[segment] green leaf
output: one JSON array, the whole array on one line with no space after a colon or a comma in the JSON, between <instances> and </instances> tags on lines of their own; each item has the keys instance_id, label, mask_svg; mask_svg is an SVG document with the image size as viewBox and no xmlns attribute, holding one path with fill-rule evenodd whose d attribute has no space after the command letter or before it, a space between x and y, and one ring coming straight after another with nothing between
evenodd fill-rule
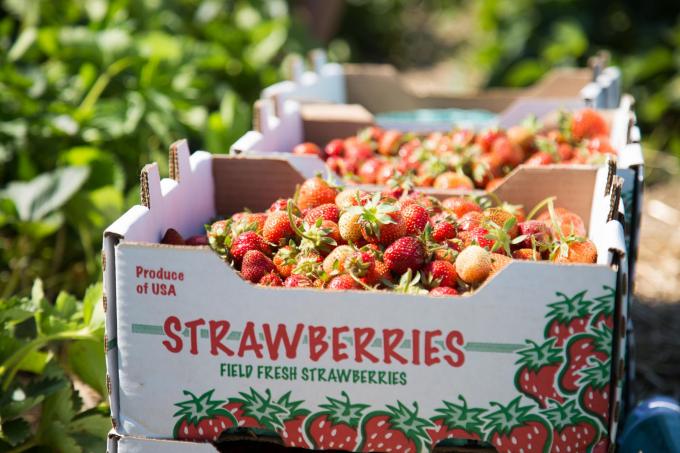
<instances>
[{"instance_id":1,"label":"green leaf","mask_svg":"<svg viewBox=\"0 0 680 453\"><path fill-rule=\"evenodd\" d=\"M33 44L36 40L37 36L37 31L35 27L29 27L24 29L19 36L10 50L7 56L10 61L15 61L20 59L28 50Z\"/></svg>"},{"instance_id":2,"label":"green leaf","mask_svg":"<svg viewBox=\"0 0 680 453\"><path fill-rule=\"evenodd\" d=\"M105 398L107 394L106 381L105 350L103 338L98 341L83 341L73 342L67 345L67 349L68 364L74 373L86 384L95 390L101 397Z\"/></svg>"},{"instance_id":3,"label":"green leaf","mask_svg":"<svg viewBox=\"0 0 680 453\"><path fill-rule=\"evenodd\" d=\"M0 438L13 446L15 446L27 440L31 434L30 429L30 424L22 418L17 418L12 420L4 421L1 426Z\"/></svg>"},{"instance_id":4,"label":"green leaf","mask_svg":"<svg viewBox=\"0 0 680 453\"><path fill-rule=\"evenodd\" d=\"M101 282L90 286L86 291L83 301L83 306L82 308L84 324L88 325L92 328L97 328L104 325L104 316L103 307L101 302L102 298L103 287Z\"/></svg>"},{"instance_id":5,"label":"green leaf","mask_svg":"<svg viewBox=\"0 0 680 453\"><path fill-rule=\"evenodd\" d=\"M51 357L51 354L33 350L34 351L30 351L23 357L18 366L18 370L29 372L36 374L41 374Z\"/></svg>"},{"instance_id":6,"label":"green leaf","mask_svg":"<svg viewBox=\"0 0 680 453\"><path fill-rule=\"evenodd\" d=\"M14 201L20 220L41 220L51 212L59 208L75 194L85 181L89 173L88 169L84 167L65 167L41 175L28 182L11 182L4 191L0 192L0 197L6 197Z\"/></svg>"},{"instance_id":7,"label":"green leaf","mask_svg":"<svg viewBox=\"0 0 680 453\"><path fill-rule=\"evenodd\" d=\"M89 189L94 189L106 186L113 186L119 190L124 189L125 179L124 172L120 164L112 153L94 147L80 146L69 149L61 154L59 160L62 165L70 166L89 167L89 176L82 188Z\"/></svg>"}]
</instances>

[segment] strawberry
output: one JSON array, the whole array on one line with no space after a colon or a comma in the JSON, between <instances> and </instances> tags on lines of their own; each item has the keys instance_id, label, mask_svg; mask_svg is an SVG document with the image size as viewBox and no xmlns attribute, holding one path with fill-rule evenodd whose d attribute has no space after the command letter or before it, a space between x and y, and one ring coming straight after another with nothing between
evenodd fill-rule
<instances>
[{"instance_id":1,"label":"strawberry","mask_svg":"<svg viewBox=\"0 0 680 453\"><path fill-rule=\"evenodd\" d=\"M358 222L361 228L363 238L368 242L386 245L390 244L400 237L404 236L406 228L403 221L397 206L392 203L381 201L379 193L375 193L371 199L362 206L355 206L348 209L344 215L349 214L359 214Z\"/></svg>"},{"instance_id":2,"label":"strawberry","mask_svg":"<svg viewBox=\"0 0 680 453\"><path fill-rule=\"evenodd\" d=\"M226 241L231 239L231 220L221 220L213 223L207 228L208 242L212 249L217 253L223 256L226 255L228 248L226 245Z\"/></svg>"},{"instance_id":3,"label":"strawberry","mask_svg":"<svg viewBox=\"0 0 680 453\"><path fill-rule=\"evenodd\" d=\"M352 206L360 205L360 200L367 198L367 194L359 189L345 189L339 192L334 201L337 206L341 209L346 209Z\"/></svg>"},{"instance_id":4,"label":"strawberry","mask_svg":"<svg viewBox=\"0 0 680 453\"><path fill-rule=\"evenodd\" d=\"M365 160L372 157L374 154L372 149L370 145L366 143L360 142L353 137L344 141L344 154L347 160L356 164Z\"/></svg>"},{"instance_id":5,"label":"strawberry","mask_svg":"<svg viewBox=\"0 0 680 453\"><path fill-rule=\"evenodd\" d=\"M262 237L268 242L275 244L281 244L286 242L290 238L294 237L294 232L289 219L288 214L285 210L283 211L274 211L269 214L264 224Z\"/></svg>"},{"instance_id":6,"label":"strawberry","mask_svg":"<svg viewBox=\"0 0 680 453\"><path fill-rule=\"evenodd\" d=\"M313 287L314 285L311 279L305 275L297 274L291 274L284 282L284 286L289 288L302 287Z\"/></svg>"},{"instance_id":7,"label":"strawberry","mask_svg":"<svg viewBox=\"0 0 680 453\"><path fill-rule=\"evenodd\" d=\"M240 265L246 253L251 250L258 250L266 254L270 254L271 252L269 247L262 237L253 231L247 231L237 236L233 241L229 251L231 256L236 264Z\"/></svg>"},{"instance_id":8,"label":"strawberry","mask_svg":"<svg viewBox=\"0 0 680 453\"><path fill-rule=\"evenodd\" d=\"M606 121L599 113L592 109L586 108L574 113L571 119L571 136L576 141L580 141L587 138L591 138L600 135L609 135L609 128Z\"/></svg>"},{"instance_id":9,"label":"strawberry","mask_svg":"<svg viewBox=\"0 0 680 453\"><path fill-rule=\"evenodd\" d=\"M259 234L261 234L267 217L267 213L243 213L238 219L234 219L232 229L237 233L241 233L247 231L253 231Z\"/></svg>"},{"instance_id":10,"label":"strawberry","mask_svg":"<svg viewBox=\"0 0 680 453\"><path fill-rule=\"evenodd\" d=\"M372 268L369 269L365 276L360 278L363 283L369 286L373 286L379 284L383 284L386 280L386 282L390 283L392 278L390 270L384 262L379 260L375 260Z\"/></svg>"},{"instance_id":11,"label":"strawberry","mask_svg":"<svg viewBox=\"0 0 680 453\"><path fill-rule=\"evenodd\" d=\"M505 226L507 224L509 225L507 232L511 239L516 237L519 232L519 228L517 225L517 218L511 213L503 209L495 207L485 209L483 212L484 223L487 225L492 224L492 226L501 227Z\"/></svg>"},{"instance_id":12,"label":"strawberry","mask_svg":"<svg viewBox=\"0 0 680 453\"><path fill-rule=\"evenodd\" d=\"M176 421L173 431L173 438L181 440L194 441L215 441L223 431L229 428L237 426L237 422L230 412L220 407L225 401L212 400L214 389L197 396L186 390L182 392L190 399L174 404L180 409L172 416L180 418Z\"/></svg>"},{"instance_id":13,"label":"strawberry","mask_svg":"<svg viewBox=\"0 0 680 453\"><path fill-rule=\"evenodd\" d=\"M322 266L325 273L329 275L333 275L340 274L345 272L345 263L348 257L355 253L354 249L347 245L340 245L331 251L324 260Z\"/></svg>"},{"instance_id":14,"label":"strawberry","mask_svg":"<svg viewBox=\"0 0 680 453\"><path fill-rule=\"evenodd\" d=\"M344 154L344 144L343 140L339 139L334 139L327 143L324 149L325 154L328 156L339 157Z\"/></svg>"},{"instance_id":15,"label":"strawberry","mask_svg":"<svg viewBox=\"0 0 680 453\"><path fill-rule=\"evenodd\" d=\"M523 393L538 403L540 408L547 408L549 400L564 402L564 398L559 394L555 386L556 376L562 362L561 349L554 347L555 339L551 338L540 345L530 340L526 340L527 347L516 352L521 356L515 363L520 366L515 375L515 386Z\"/></svg>"},{"instance_id":16,"label":"strawberry","mask_svg":"<svg viewBox=\"0 0 680 453\"><path fill-rule=\"evenodd\" d=\"M485 249L479 246L473 245L462 250L456 259L455 266L459 277L465 282L472 285L477 285L483 282L489 275L492 269L491 254Z\"/></svg>"},{"instance_id":17,"label":"strawberry","mask_svg":"<svg viewBox=\"0 0 680 453\"><path fill-rule=\"evenodd\" d=\"M613 329L614 319L615 292L614 288L607 286L603 286L603 288L606 293L604 295L594 298L594 302L590 307L590 312L592 313L591 326L596 327L606 326L609 330Z\"/></svg>"},{"instance_id":18,"label":"strawberry","mask_svg":"<svg viewBox=\"0 0 680 453\"><path fill-rule=\"evenodd\" d=\"M459 231L469 231L479 227L483 218L481 212L472 211L474 212L469 212L459 217L458 226Z\"/></svg>"},{"instance_id":19,"label":"strawberry","mask_svg":"<svg viewBox=\"0 0 680 453\"><path fill-rule=\"evenodd\" d=\"M296 274L304 275L313 281L317 280L323 272L323 266L322 268L323 259L319 253L313 250L301 252L296 258L296 262L291 275Z\"/></svg>"},{"instance_id":20,"label":"strawberry","mask_svg":"<svg viewBox=\"0 0 680 453\"><path fill-rule=\"evenodd\" d=\"M491 270L490 275L494 275L499 272L513 260L504 254L496 253L491 253L490 258L491 256Z\"/></svg>"},{"instance_id":21,"label":"strawberry","mask_svg":"<svg viewBox=\"0 0 680 453\"><path fill-rule=\"evenodd\" d=\"M345 158L332 156L327 158L325 164L328 170L331 172L345 177L345 179L350 179L356 170L356 164Z\"/></svg>"},{"instance_id":22,"label":"strawberry","mask_svg":"<svg viewBox=\"0 0 680 453\"><path fill-rule=\"evenodd\" d=\"M378 147L378 152L383 155L388 156L397 154L401 140L403 135L400 131L396 130L386 130L382 135L379 140Z\"/></svg>"},{"instance_id":23,"label":"strawberry","mask_svg":"<svg viewBox=\"0 0 680 453\"><path fill-rule=\"evenodd\" d=\"M480 416L485 412L485 409L477 408L469 408L466 401L461 394L458 397L462 404L457 404L446 401L443 401L444 407L434 410L437 414L430 419L436 425L427 431L430 437L431 444L435 445L439 442L446 439L458 439L479 440L483 437L482 429L483 421Z\"/></svg>"},{"instance_id":24,"label":"strawberry","mask_svg":"<svg viewBox=\"0 0 680 453\"><path fill-rule=\"evenodd\" d=\"M560 248L560 253L554 255L553 260L557 262L568 263L580 263L591 264L597 262L597 249L594 243L588 239L581 238L583 240L575 240L561 243L567 245L567 251L565 255L564 248Z\"/></svg>"},{"instance_id":25,"label":"strawberry","mask_svg":"<svg viewBox=\"0 0 680 453\"><path fill-rule=\"evenodd\" d=\"M495 240L489 237L490 232L487 228L481 227L476 227L469 231L469 235L464 235L465 241L468 246L474 244L484 248L490 251L495 248Z\"/></svg>"},{"instance_id":26,"label":"strawberry","mask_svg":"<svg viewBox=\"0 0 680 453\"><path fill-rule=\"evenodd\" d=\"M512 251L512 258L520 260L537 261L543 260L541 254L537 251L530 248L523 248Z\"/></svg>"},{"instance_id":27,"label":"strawberry","mask_svg":"<svg viewBox=\"0 0 680 453\"><path fill-rule=\"evenodd\" d=\"M280 276L273 272L266 274L259 280L258 284L265 286L279 287L283 286L283 282Z\"/></svg>"},{"instance_id":28,"label":"strawberry","mask_svg":"<svg viewBox=\"0 0 680 453\"><path fill-rule=\"evenodd\" d=\"M300 187L298 192L297 203L298 208L303 211L307 209L312 208L328 203L334 203L338 190L330 185L327 181L318 176L307 179Z\"/></svg>"},{"instance_id":29,"label":"strawberry","mask_svg":"<svg viewBox=\"0 0 680 453\"><path fill-rule=\"evenodd\" d=\"M526 165L529 166L538 166L547 165L555 162L554 156L546 151L539 151L535 153L523 163Z\"/></svg>"},{"instance_id":30,"label":"strawberry","mask_svg":"<svg viewBox=\"0 0 680 453\"><path fill-rule=\"evenodd\" d=\"M457 280L457 275L455 266L450 262L442 260L435 260L429 263L422 269L423 276L422 280L425 286L431 289L441 286L444 287L455 287Z\"/></svg>"},{"instance_id":31,"label":"strawberry","mask_svg":"<svg viewBox=\"0 0 680 453\"><path fill-rule=\"evenodd\" d=\"M282 277L286 278L291 275L293 269L296 262L296 258L299 252L299 250L293 241L291 240L288 245L280 248L273 257L273 262L278 272Z\"/></svg>"},{"instance_id":32,"label":"strawberry","mask_svg":"<svg viewBox=\"0 0 680 453\"><path fill-rule=\"evenodd\" d=\"M328 203L318 206L307 211L303 219L304 223L312 224L319 218L337 223L339 221L340 213L339 209L335 203Z\"/></svg>"},{"instance_id":33,"label":"strawberry","mask_svg":"<svg viewBox=\"0 0 680 453\"><path fill-rule=\"evenodd\" d=\"M358 175L362 183L372 184L376 183L377 178L380 170L383 164L381 160L377 158L372 158L363 162L359 168Z\"/></svg>"},{"instance_id":34,"label":"strawberry","mask_svg":"<svg viewBox=\"0 0 680 453\"><path fill-rule=\"evenodd\" d=\"M455 222L452 217L443 214L439 214L437 218L433 218L433 226L432 237L435 241L440 242L445 242L446 240L455 238L457 233L456 226Z\"/></svg>"},{"instance_id":35,"label":"strawberry","mask_svg":"<svg viewBox=\"0 0 680 453\"><path fill-rule=\"evenodd\" d=\"M305 431L314 449L339 449L353 451L357 448L359 437L359 424L364 412L369 406L365 404L352 404L348 396L344 391L340 393L344 400L327 397L327 403L318 405L322 410L308 416L304 426Z\"/></svg>"},{"instance_id":36,"label":"strawberry","mask_svg":"<svg viewBox=\"0 0 680 453\"><path fill-rule=\"evenodd\" d=\"M287 208L289 199L279 198L268 208L267 213L269 213L277 211L285 211Z\"/></svg>"},{"instance_id":37,"label":"strawberry","mask_svg":"<svg viewBox=\"0 0 680 453\"><path fill-rule=\"evenodd\" d=\"M436 177L432 186L437 189L448 190L452 190L456 189L461 190L473 190L475 187L472 180L464 174L450 171L447 171Z\"/></svg>"},{"instance_id":38,"label":"strawberry","mask_svg":"<svg viewBox=\"0 0 680 453\"><path fill-rule=\"evenodd\" d=\"M417 271L422 267L425 261L425 251L422 242L416 238L411 236L405 236L396 240L385 249L384 256L384 262L391 271L401 275L408 270Z\"/></svg>"},{"instance_id":39,"label":"strawberry","mask_svg":"<svg viewBox=\"0 0 680 453\"><path fill-rule=\"evenodd\" d=\"M275 402L287 412L283 420L283 429L280 433L282 441L286 447L293 447L309 449L312 448L303 435L303 428L304 422L310 411L300 407L304 401L290 401L291 394L290 390Z\"/></svg>"},{"instance_id":40,"label":"strawberry","mask_svg":"<svg viewBox=\"0 0 680 453\"><path fill-rule=\"evenodd\" d=\"M498 453L523 451L527 453L538 452L547 453L551 451L552 439L552 432L547 421L537 414L531 413L533 406L520 406L521 395L513 400L506 406L491 401L491 405L498 407L496 411L488 413L484 418L488 421L483 429L487 434L487 440L491 444Z\"/></svg>"},{"instance_id":41,"label":"strawberry","mask_svg":"<svg viewBox=\"0 0 680 453\"><path fill-rule=\"evenodd\" d=\"M340 217L338 224L339 232L342 239L348 243L358 243L363 240L362 229L360 224L361 214L354 212L345 212Z\"/></svg>"},{"instance_id":42,"label":"strawberry","mask_svg":"<svg viewBox=\"0 0 680 453\"><path fill-rule=\"evenodd\" d=\"M326 288L330 290L340 290L363 289L349 274L342 274L334 277L330 280Z\"/></svg>"},{"instance_id":43,"label":"strawberry","mask_svg":"<svg viewBox=\"0 0 680 453\"><path fill-rule=\"evenodd\" d=\"M392 451L417 452L429 449L431 442L426 430L435 426L432 422L418 416L418 405L414 402L414 409L410 410L402 402L397 402L397 407L387 405L386 410L374 412L367 414L362 425L362 443L358 451Z\"/></svg>"},{"instance_id":44,"label":"strawberry","mask_svg":"<svg viewBox=\"0 0 680 453\"><path fill-rule=\"evenodd\" d=\"M553 402L550 408L543 411L544 416L547 418L553 428L553 440L552 451L558 452L563 452L572 451L576 452L587 451L593 451L592 448L600 437L600 430L595 421L588 417L583 415L582 411L577 408L574 399L561 404Z\"/></svg>"},{"instance_id":45,"label":"strawberry","mask_svg":"<svg viewBox=\"0 0 680 453\"><path fill-rule=\"evenodd\" d=\"M550 309L547 314L548 322L544 331L545 338L556 338L555 345L560 348L572 335L584 332L586 330L591 315L588 312L588 307L592 302L584 298L587 291L582 291L570 297L560 292L555 293L561 299L548 305Z\"/></svg>"},{"instance_id":46,"label":"strawberry","mask_svg":"<svg viewBox=\"0 0 680 453\"><path fill-rule=\"evenodd\" d=\"M368 251L357 251L346 257L344 267L349 274L356 278L363 277L369 274L374 270L375 262L375 257Z\"/></svg>"},{"instance_id":47,"label":"strawberry","mask_svg":"<svg viewBox=\"0 0 680 453\"><path fill-rule=\"evenodd\" d=\"M476 135L475 143L481 148L483 152L490 152L493 144L496 139L503 136L503 132L496 128L489 128Z\"/></svg>"},{"instance_id":48,"label":"strawberry","mask_svg":"<svg viewBox=\"0 0 680 453\"><path fill-rule=\"evenodd\" d=\"M588 368L581 370L581 376L578 382L580 389L578 399L581 406L588 412L596 417L602 422L603 426L608 426L609 416L610 386L611 372L611 362L608 360L599 360L594 357L588 363Z\"/></svg>"},{"instance_id":49,"label":"strawberry","mask_svg":"<svg viewBox=\"0 0 680 453\"><path fill-rule=\"evenodd\" d=\"M451 287L440 286L430 290L429 293L431 296L438 297L442 297L453 296L458 295L458 291L455 288Z\"/></svg>"},{"instance_id":50,"label":"strawberry","mask_svg":"<svg viewBox=\"0 0 680 453\"><path fill-rule=\"evenodd\" d=\"M160 242L161 244L174 245L185 245L185 241L180 233L176 230L172 228L168 228Z\"/></svg>"},{"instance_id":51,"label":"strawberry","mask_svg":"<svg viewBox=\"0 0 680 453\"><path fill-rule=\"evenodd\" d=\"M612 331L604 326L600 328L594 328L590 331L572 336L564 346L566 359L561 368L558 381L561 392L565 394L572 394L576 392L581 388L578 382L580 374L588 366L590 358L593 357L602 361L607 359L611 353L612 335Z\"/></svg>"},{"instance_id":52,"label":"strawberry","mask_svg":"<svg viewBox=\"0 0 680 453\"><path fill-rule=\"evenodd\" d=\"M505 177L496 177L492 179L484 186L484 190L487 192L492 192L498 188L506 179Z\"/></svg>"},{"instance_id":53,"label":"strawberry","mask_svg":"<svg viewBox=\"0 0 680 453\"><path fill-rule=\"evenodd\" d=\"M519 235L525 237L523 241L516 245L520 248L525 248L532 249L536 243L536 245L544 244L548 242L550 234L550 229L545 222L538 220L527 220L518 224Z\"/></svg>"},{"instance_id":54,"label":"strawberry","mask_svg":"<svg viewBox=\"0 0 680 453\"><path fill-rule=\"evenodd\" d=\"M554 210L554 219L563 235L567 236L572 235L582 237L586 237L587 233L584 222L580 216L564 208L556 207ZM549 209L537 217L537 220L546 222L548 225L552 225ZM559 232L553 231L553 236L557 237Z\"/></svg>"},{"instance_id":55,"label":"strawberry","mask_svg":"<svg viewBox=\"0 0 680 453\"><path fill-rule=\"evenodd\" d=\"M283 420L287 412L282 406L272 401L270 390L265 390L265 395L258 393L255 389L251 388L249 393L243 392L239 392L239 397L231 398L228 401L223 407L237 420L238 427L266 429L279 432L285 429L283 424Z\"/></svg>"},{"instance_id":56,"label":"strawberry","mask_svg":"<svg viewBox=\"0 0 680 453\"><path fill-rule=\"evenodd\" d=\"M302 222L302 228L299 228L292 212L292 203L290 203L287 212L289 223L295 234L302 239L299 246L303 252L316 251L326 254L336 247L340 239L340 235L338 227L333 221L325 220L319 217L312 225L306 222Z\"/></svg>"},{"instance_id":57,"label":"strawberry","mask_svg":"<svg viewBox=\"0 0 680 453\"><path fill-rule=\"evenodd\" d=\"M507 165L511 167L517 166L523 162L525 157L524 155L524 151L521 146L512 143L508 137L499 137L494 141L490 152L496 155L500 161L502 166Z\"/></svg>"},{"instance_id":58,"label":"strawberry","mask_svg":"<svg viewBox=\"0 0 680 453\"><path fill-rule=\"evenodd\" d=\"M315 144L310 142L307 142L296 145L293 149L293 155L312 155L321 156L322 152L320 148Z\"/></svg>"},{"instance_id":59,"label":"strawberry","mask_svg":"<svg viewBox=\"0 0 680 453\"><path fill-rule=\"evenodd\" d=\"M616 154L616 150L613 148L607 135L601 135L591 138L587 143L587 149L593 154ZM596 160L597 156L593 156L592 160Z\"/></svg>"},{"instance_id":60,"label":"strawberry","mask_svg":"<svg viewBox=\"0 0 680 453\"><path fill-rule=\"evenodd\" d=\"M259 250L249 250L244 256L242 261L241 272L243 278L253 283L257 283L266 274L275 270L275 266L271 260Z\"/></svg>"},{"instance_id":61,"label":"strawberry","mask_svg":"<svg viewBox=\"0 0 680 453\"><path fill-rule=\"evenodd\" d=\"M406 235L417 235L423 231L430 219L427 209L418 204L409 204L408 206L402 207L401 214L404 223L406 227Z\"/></svg>"}]
</instances>

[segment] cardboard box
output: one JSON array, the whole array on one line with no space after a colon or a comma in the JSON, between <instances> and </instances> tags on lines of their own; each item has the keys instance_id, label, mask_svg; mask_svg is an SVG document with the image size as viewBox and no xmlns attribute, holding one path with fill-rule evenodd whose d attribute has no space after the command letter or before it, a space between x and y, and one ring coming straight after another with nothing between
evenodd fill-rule
<instances>
[{"instance_id":1,"label":"cardboard box","mask_svg":"<svg viewBox=\"0 0 680 453\"><path fill-rule=\"evenodd\" d=\"M201 443L178 441L150 439L131 436L122 436L112 431L109 435L107 445L107 453L187 453L191 452L206 453L214 453L218 451L213 445L206 443Z\"/></svg>"},{"instance_id":2,"label":"cardboard box","mask_svg":"<svg viewBox=\"0 0 680 453\"><path fill-rule=\"evenodd\" d=\"M103 249L109 386L114 427L119 434L161 439L189 437L210 440L229 428L250 428L278 434L285 445L311 448L312 442L341 450L428 451L442 439L482 437L500 451L536 451L539 444L558 446L574 423L580 423L587 443L613 444L619 419L627 311L627 270L619 180L604 169L568 168L558 180L549 169L532 168L496 190L505 201L529 205L549 195L584 218L600 255L596 266L514 261L472 294L444 300L427 296L358 291L333 292L311 289L265 288L246 283L208 247L172 246L157 244L167 228L174 227L184 235L198 234L209 220L244 209L263 210L277 197L290 195L303 178L295 162L280 156L223 156L197 152L190 156L186 142L178 142L171 148L171 179L160 180L156 164L147 165L142 172L142 206L133 207L105 231ZM541 392L568 403L563 412L540 408ZM553 318L569 306L580 313L560 330ZM525 357L547 353L549 360L538 369L528 368ZM520 418L519 426L503 432L504 420ZM564 344L556 349L553 328L564 333ZM556 417L565 423L553 428Z\"/></svg>"}]
</instances>

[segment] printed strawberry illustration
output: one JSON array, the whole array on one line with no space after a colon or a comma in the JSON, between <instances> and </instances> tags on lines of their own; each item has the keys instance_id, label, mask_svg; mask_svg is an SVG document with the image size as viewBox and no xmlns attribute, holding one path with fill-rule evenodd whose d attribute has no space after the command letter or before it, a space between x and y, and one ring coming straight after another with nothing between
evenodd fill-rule
<instances>
[{"instance_id":1,"label":"printed strawberry illustration","mask_svg":"<svg viewBox=\"0 0 680 453\"><path fill-rule=\"evenodd\" d=\"M528 347L519 351L520 358L515 364L521 365L515 376L515 385L517 389L538 403L541 408L547 407L548 400L552 399L562 403L565 399L559 394L555 386L557 374L562 363L561 349L555 347L556 338L551 338L540 345L530 340L526 340Z\"/></svg>"},{"instance_id":2,"label":"printed strawberry illustration","mask_svg":"<svg viewBox=\"0 0 680 453\"><path fill-rule=\"evenodd\" d=\"M562 299L556 302L549 304L550 310L546 316L549 320L544 333L545 338L556 338L556 346L561 347L568 338L575 334L583 332L586 330L590 317L588 310L591 301L583 299L587 291L582 291L571 297L569 297L559 291L555 294Z\"/></svg>"},{"instance_id":3,"label":"printed strawberry illustration","mask_svg":"<svg viewBox=\"0 0 680 453\"><path fill-rule=\"evenodd\" d=\"M595 416L602 422L604 426L608 426L609 414L610 381L611 371L611 362L608 360L599 360L593 357L589 362L590 366L580 371L581 377L578 382L581 387L579 395L579 401L584 409Z\"/></svg>"},{"instance_id":4,"label":"printed strawberry illustration","mask_svg":"<svg viewBox=\"0 0 680 453\"><path fill-rule=\"evenodd\" d=\"M180 409L172 416L179 417L174 427L173 437L180 440L197 441L216 440L223 431L237 425L237 421L228 411L221 407L224 401L211 399L215 389L213 389L198 396L187 390L182 391L189 399L175 404Z\"/></svg>"},{"instance_id":5,"label":"printed strawberry illustration","mask_svg":"<svg viewBox=\"0 0 680 453\"><path fill-rule=\"evenodd\" d=\"M443 400L444 407L434 410L438 414L430 418L435 426L427 430L430 437L431 445L435 446L439 442L446 439L460 439L481 440L482 436L482 429L483 421L480 416L486 410L481 408L468 408L467 402L462 395L458 396L462 404L457 404Z\"/></svg>"},{"instance_id":6,"label":"printed strawberry illustration","mask_svg":"<svg viewBox=\"0 0 680 453\"><path fill-rule=\"evenodd\" d=\"M542 412L553 427L553 440L552 451L557 452L567 452L569 451L580 452L590 451L599 439L601 434L597 422L589 417L585 416L577 406L575 400L571 400L563 404L556 403L549 409Z\"/></svg>"},{"instance_id":7,"label":"printed strawberry illustration","mask_svg":"<svg viewBox=\"0 0 680 453\"><path fill-rule=\"evenodd\" d=\"M611 352L612 332L608 327L602 326L593 329L587 333L579 334L570 338L565 347L565 361L562 365L558 380L560 390L565 394L572 394L579 390L580 386L578 382L581 370L587 368L590 357L594 357L600 360L606 360L609 356Z\"/></svg>"},{"instance_id":8,"label":"printed strawberry illustration","mask_svg":"<svg viewBox=\"0 0 680 453\"><path fill-rule=\"evenodd\" d=\"M414 402L414 410L410 409L399 401L396 407L387 405L387 410L377 411L367 414L362 427L362 444L358 451L398 451L406 453L411 453L429 450L431 440L425 430L434 427L432 422L418 416L418 405Z\"/></svg>"},{"instance_id":9,"label":"printed strawberry illustration","mask_svg":"<svg viewBox=\"0 0 680 453\"><path fill-rule=\"evenodd\" d=\"M595 298L594 302L590 310L592 314L591 325L598 328L603 323L608 329L613 329L614 319L615 289L604 285L605 294Z\"/></svg>"},{"instance_id":10,"label":"printed strawberry illustration","mask_svg":"<svg viewBox=\"0 0 680 453\"><path fill-rule=\"evenodd\" d=\"M494 401L489 403L499 408L494 412L488 413L485 417L488 421L484 428L487 433L487 439L499 453L524 451L526 453L538 452L547 453L551 451L552 437L552 432L547 422L541 417L530 412L535 407L530 405L524 406L520 405L521 396L511 401L506 407Z\"/></svg>"},{"instance_id":11,"label":"printed strawberry illustration","mask_svg":"<svg viewBox=\"0 0 680 453\"><path fill-rule=\"evenodd\" d=\"M268 388L265 392L266 397L251 388L250 393L240 392L240 397L231 398L223 407L230 412L236 420L239 427L244 427L266 429L273 431L284 430L283 419L286 414L286 410L276 403L271 401L271 394Z\"/></svg>"},{"instance_id":12,"label":"printed strawberry illustration","mask_svg":"<svg viewBox=\"0 0 680 453\"><path fill-rule=\"evenodd\" d=\"M303 425L306 418L310 411L300 407L304 401L290 401L291 392L289 391L282 396L277 402L278 405L286 410L286 415L283 421L284 429L280 432L283 443L288 447L295 447L309 449L311 448L303 434Z\"/></svg>"},{"instance_id":13,"label":"printed strawberry illustration","mask_svg":"<svg viewBox=\"0 0 680 453\"><path fill-rule=\"evenodd\" d=\"M310 415L305 423L305 431L314 449L340 449L352 451L356 449L359 438L359 423L364 412L369 406L365 404L353 404L345 391L341 392L343 400L327 397L328 403L319 405L322 410Z\"/></svg>"}]
</instances>

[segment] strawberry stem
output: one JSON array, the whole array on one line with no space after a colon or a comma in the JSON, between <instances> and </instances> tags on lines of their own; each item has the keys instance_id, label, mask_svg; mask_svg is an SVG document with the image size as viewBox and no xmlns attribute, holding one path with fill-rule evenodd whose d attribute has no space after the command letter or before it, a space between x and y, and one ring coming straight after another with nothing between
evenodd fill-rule
<instances>
[{"instance_id":1,"label":"strawberry stem","mask_svg":"<svg viewBox=\"0 0 680 453\"><path fill-rule=\"evenodd\" d=\"M532 219L541 209L551 201L557 200L555 196L551 196L544 199L534 206L534 207L529 213L526 218L526 222Z\"/></svg>"}]
</instances>

